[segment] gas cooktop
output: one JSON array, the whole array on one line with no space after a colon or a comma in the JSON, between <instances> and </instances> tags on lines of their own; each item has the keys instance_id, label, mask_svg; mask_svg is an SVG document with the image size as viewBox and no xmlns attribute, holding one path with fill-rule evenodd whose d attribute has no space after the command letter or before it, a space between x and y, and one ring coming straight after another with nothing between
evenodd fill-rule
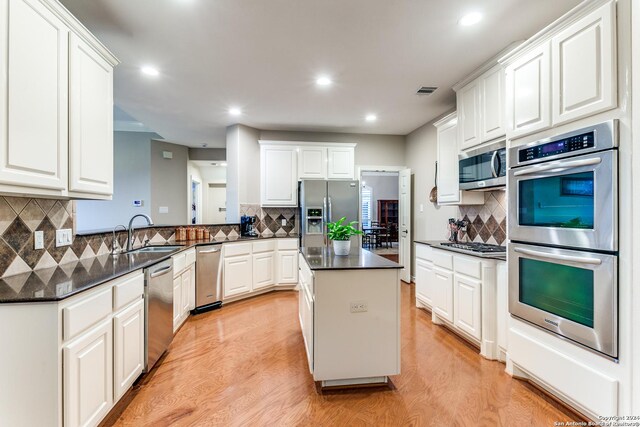
<instances>
[{"instance_id":1,"label":"gas cooktop","mask_svg":"<svg viewBox=\"0 0 640 427\"><path fill-rule=\"evenodd\" d=\"M462 252L470 252L477 256L489 256L502 255L506 253L506 248L503 246L481 243L474 242L466 243L461 243L445 242L439 245L444 246L452 250Z\"/></svg>"}]
</instances>

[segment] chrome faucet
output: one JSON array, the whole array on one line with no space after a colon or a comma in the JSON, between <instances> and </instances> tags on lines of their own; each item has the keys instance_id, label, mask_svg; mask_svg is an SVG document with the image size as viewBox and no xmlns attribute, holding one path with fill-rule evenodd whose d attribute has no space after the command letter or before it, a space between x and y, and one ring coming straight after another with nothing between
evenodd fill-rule
<instances>
[{"instance_id":1,"label":"chrome faucet","mask_svg":"<svg viewBox=\"0 0 640 427\"><path fill-rule=\"evenodd\" d=\"M138 217L142 217L146 219L148 227L149 226L153 226L154 224L152 220L148 215L144 214L136 214L130 219L128 229L128 231L127 252L131 251L133 248L133 233L135 230L132 225L134 219Z\"/></svg>"},{"instance_id":2,"label":"chrome faucet","mask_svg":"<svg viewBox=\"0 0 640 427\"><path fill-rule=\"evenodd\" d=\"M113 235L111 255L118 255L122 250L117 239L116 234L117 229L121 227L124 231L127 231L127 228L123 225L117 225L113 230Z\"/></svg>"}]
</instances>

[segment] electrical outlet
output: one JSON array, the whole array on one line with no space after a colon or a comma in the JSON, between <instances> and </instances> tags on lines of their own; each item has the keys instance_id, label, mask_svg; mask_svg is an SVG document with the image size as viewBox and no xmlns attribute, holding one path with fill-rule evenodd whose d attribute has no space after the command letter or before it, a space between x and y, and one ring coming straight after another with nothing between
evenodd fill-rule
<instances>
[{"instance_id":1,"label":"electrical outlet","mask_svg":"<svg viewBox=\"0 0 640 427\"><path fill-rule=\"evenodd\" d=\"M34 249L36 250L40 249L44 249L44 238L43 231L35 231L34 234Z\"/></svg>"},{"instance_id":2,"label":"electrical outlet","mask_svg":"<svg viewBox=\"0 0 640 427\"><path fill-rule=\"evenodd\" d=\"M366 312L368 311L368 307L366 302L359 301L361 302L351 302L350 305L350 312L353 313L357 313Z\"/></svg>"},{"instance_id":3,"label":"electrical outlet","mask_svg":"<svg viewBox=\"0 0 640 427\"><path fill-rule=\"evenodd\" d=\"M284 226L286 226L287 222L287 220L283 218L281 221L281 225Z\"/></svg>"},{"instance_id":4,"label":"electrical outlet","mask_svg":"<svg viewBox=\"0 0 640 427\"><path fill-rule=\"evenodd\" d=\"M161 214L165 214L169 213L169 208L166 206L160 206L159 209L159 213Z\"/></svg>"},{"instance_id":5,"label":"electrical outlet","mask_svg":"<svg viewBox=\"0 0 640 427\"><path fill-rule=\"evenodd\" d=\"M56 230L56 242L55 247L67 246L71 245L72 241L72 230L70 229L59 229L61 230Z\"/></svg>"}]
</instances>

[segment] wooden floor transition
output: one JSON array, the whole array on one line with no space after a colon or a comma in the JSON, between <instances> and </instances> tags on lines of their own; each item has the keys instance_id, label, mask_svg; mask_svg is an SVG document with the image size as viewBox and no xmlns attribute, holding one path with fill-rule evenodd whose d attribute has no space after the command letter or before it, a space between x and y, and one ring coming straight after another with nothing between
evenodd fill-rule
<instances>
[{"instance_id":1,"label":"wooden floor transition","mask_svg":"<svg viewBox=\"0 0 640 427\"><path fill-rule=\"evenodd\" d=\"M309 372L297 315L297 293L293 291L274 292L225 306L220 310L191 317L177 334L167 354L156 369L137 383L102 425L131 426L316 426L453 426L553 426L555 421L575 420L576 416L525 382L513 379L505 373L503 363L482 359L476 350L443 328L432 324L428 312L414 307L414 286L402 283L402 355L401 374L392 378L392 388L319 392Z\"/></svg>"}]
</instances>

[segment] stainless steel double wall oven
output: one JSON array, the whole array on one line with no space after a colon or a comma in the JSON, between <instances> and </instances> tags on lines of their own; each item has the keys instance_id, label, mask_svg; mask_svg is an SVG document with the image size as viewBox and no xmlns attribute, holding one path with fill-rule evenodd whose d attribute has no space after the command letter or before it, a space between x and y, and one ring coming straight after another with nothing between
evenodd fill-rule
<instances>
[{"instance_id":1,"label":"stainless steel double wall oven","mask_svg":"<svg viewBox=\"0 0 640 427\"><path fill-rule=\"evenodd\" d=\"M618 357L618 150L617 121L613 120L509 149L508 181L509 211L509 308L512 315L567 338L614 359Z\"/></svg>"}]
</instances>

